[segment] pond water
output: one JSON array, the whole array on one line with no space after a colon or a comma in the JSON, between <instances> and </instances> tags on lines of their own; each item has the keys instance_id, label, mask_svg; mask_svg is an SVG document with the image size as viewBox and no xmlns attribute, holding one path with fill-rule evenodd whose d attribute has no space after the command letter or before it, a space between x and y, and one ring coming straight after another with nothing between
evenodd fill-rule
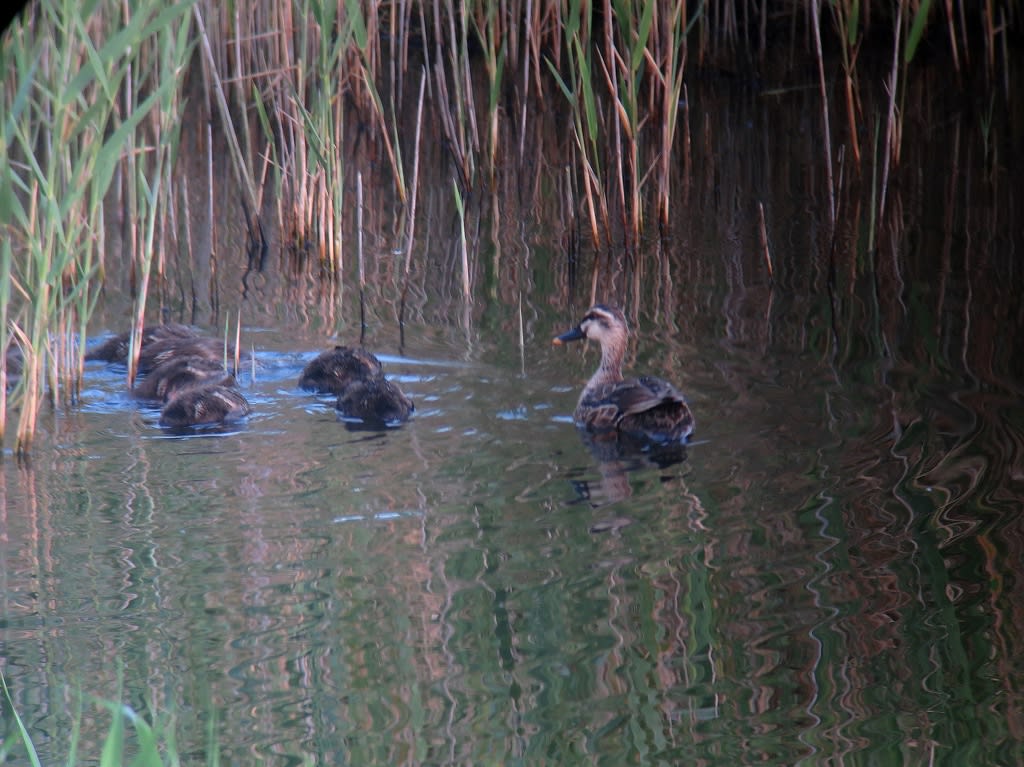
<instances>
[{"instance_id":1,"label":"pond water","mask_svg":"<svg viewBox=\"0 0 1024 767\"><path fill-rule=\"evenodd\" d=\"M367 343L417 405L409 424L383 432L353 430L337 420L330 401L296 390L301 365L330 344L357 340L357 298L346 288L341 335L331 335L330 303L280 268L255 295L220 273L227 314L243 311L243 342L258 362L240 381L254 415L230 430L171 435L124 393L122 371L90 362L80 408L45 417L32 462L0 466L3 672L44 763L63 763L81 705L79 754L96 759L111 720L92 698L121 699L148 716L170 717L186 763L205 764L211 737L224 764L413 765L470 764L1012 764L1024 759L1021 508L1024 497L1024 370L1020 365L1021 200L966 126L952 119L905 149L892 220L875 249L862 247L866 214L848 214L846 257L829 261L820 184L806 180L821 159L804 117L816 109L812 91L767 101L718 81L704 91L694 85L694 183L667 238L643 245L643 254L574 269L564 263L557 201L535 211L481 204L475 299L453 298L451 269L417 269L404 329L398 329L386 238L381 237L367 295ZM595 269L602 297L625 304L635 331L626 364L671 379L689 395L698 430L684 453L665 457L588 445L570 422L577 395L598 360L595 348L550 346L585 310ZM441 177L423 207L438 225L424 251L447 259L449 182ZM124 304L112 289L96 317L96 336L125 327ZM773 245L774 282L767 275L756 223L760 201Z\"/></svg>"}]
</instances>

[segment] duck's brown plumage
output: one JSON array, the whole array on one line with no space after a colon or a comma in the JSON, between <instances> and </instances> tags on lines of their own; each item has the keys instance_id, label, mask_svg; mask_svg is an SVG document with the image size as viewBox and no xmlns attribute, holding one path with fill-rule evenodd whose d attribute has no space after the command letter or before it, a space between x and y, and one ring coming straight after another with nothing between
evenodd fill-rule
<instances>
[{"instance_id":1,"label":"duck's brown plumage","mask_svg":"<svg viewBox=\"0 0 1024 767\"><path fill-rule=\"evenodd\" d=\"M126 364L128 356L131 332L125 332L118 335L113 336L86 353L85 359L114 363ZM199 331L190 326L177 323L165 323L144 327L140 346L144 348L155 341L182 340L199 338Z\"/></svg>"},{"instance_id":2,"label":"duck's brown plumage","mask_svg":"<svg viewBox=\"0 0 1024 767\"><path fill-rule=\"evenodd\" d=\"M397 385L381 376L352 381L338 397L336 405L337 410L345 417L356 418L369 423L391 423L407 421L414 410L414 404L400 389Z\"/></svg>"},{"instance_id":3,"label":"duck's brown plumage","mask_svg":"<svg viewBox=\"0 0 1024 767\"><path fill-rule=\"evenodd\" d=\"M385 378L381 363L375 355L361 347L338 346L321 354L305 366L299 378L298 387L311 391L337 395L336 408L342 416L374 424L385 424L407 421L414 409L414 405L395 383Z\"/></svg>"},{"instance_id":4,"label":"duck's brown plumage","mask_svg":"<svg viewBox=\"0 0 1024 767\"><path fill-rule=\"evenodd\" d=\"M342 394L349 384L354 381L383 376L383 371L380 361L371 353L361 347L336 346L334 349L324 352L306 365L300 376L298 384L300 388L319 393Z\"/></svg>"},{"instance_id":5,"label":"duck's brown plumage","mask_svg":"<svg viewBox=\"0 0 1024 767\"><path fill-rule=\"evenodd\" d=\"M133 395L138 399L151 402L167 403L178 393L186 389L205 384L218 384L224 386L235 386L235 378L226 371L220 361L201 356L186 354L185 356L171 357L156 366L137 382L133 390Z\"/></svg>"},{"instance_id":6,"label":"duck's brown plumage","mask_svg":"<svg viewBox=\"0 0 1024 767\"><path fill-rule=\"evenodd\" d=\"M601 347L601 363L581 394L574 415L574 422L591 431L617 431L657 442L684 441L694 429L694 419L682 393L668 381L652 376L624 379L621 370L629 333L625 317L619 309L601 304L591 307L576 327L553 339L556 345L586 338L597 341Z\"/></svg>"},{"instance_id":7,"label":"duck's brown plumage","mask_svg":"<svg viewBox=\"0 0 1024 767\"><path fill-rule=\"evenodd\" d=\"M210 384L191 387L179 392L164 406L160 416L160 426L177 428L212 425L238 420L248 415L252 411L248 402L237 388L216 384Z\"/></svg>"},{"instance_id":8,"label":"duck's brown plumage","mask_svg":"<svg viewBox=\"0 0 1024 767\"><path fill-rule=\"evenodd\" d=\"M177 323L165 323L144 328L141 338L139 360L140 378L131 392L137 399L163 405L159 425L174 428L213 425L243 418L251 412L250 404L236 387L235 378L224 368L225 347L220 340L202 335L195 328ZM125 364L129 353L130 333L123 333L106 340L87 354L87 359Z\"/></svg>"}]
</instances>

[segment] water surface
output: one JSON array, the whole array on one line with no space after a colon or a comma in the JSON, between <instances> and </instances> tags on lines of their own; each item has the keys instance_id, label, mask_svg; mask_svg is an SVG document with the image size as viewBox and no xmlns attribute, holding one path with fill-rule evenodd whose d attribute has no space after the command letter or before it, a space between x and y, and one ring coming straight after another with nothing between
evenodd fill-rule
<instances>
[{"instance_id":1,"label":"water surface","mask_svg":"<svg viewBox=\"0 0 1024 767\"><path fill-rule=\"evenodd\" d=\"M888 225L868 248L867 215L849 211L838 229L839 258L825 229L817 147L803 116L817 108L810 94L754 99L748 87L717 82L690 90L695 152L677 225L641 250L566 262L558 201L516 216L517 194L480 205L474 300L461 300L454 269L416 265L403 329L397 323L396 263L384 234L374 242L365 340L417 404L410 424L383 432L353 430L337 420L330 402L294 388L302 364L331 343L358 337L358 298L349 286L337 297L286 262L240 288L224 269L218 279L259 364L240 381L255 413L236 427L173 436L125 394L118 370L90 364L81 406L46 418L30 465L5 460L0 477L3 672L45 763L63 762L79 696L120 697L147 716L172 714L186 763L204 764L210 719L224 764L422 765L463 764L1009 764L1022 762L1020 574L1024 412L1020 361L1020 203L999 168L978 172L980 138L952 118L907 147ZM596 349L549 345L585 310L595 270L602 297L625 304L637 332L626 359L630 369L665 376L689 394L698 423L693 443L672 460L587 445L569 420L579 389L597 362ZM417 255L451 264L450 185L439 175L423 206L434 225ZM97 756L110 720L85 697L79 753ZM95 322L97 336L126 326L123 301L112 288ZM770 280L756 224L758 202L765 206L775 265ZM218 334L224 318L180 316Z\"/></svg>"}]
</instances>

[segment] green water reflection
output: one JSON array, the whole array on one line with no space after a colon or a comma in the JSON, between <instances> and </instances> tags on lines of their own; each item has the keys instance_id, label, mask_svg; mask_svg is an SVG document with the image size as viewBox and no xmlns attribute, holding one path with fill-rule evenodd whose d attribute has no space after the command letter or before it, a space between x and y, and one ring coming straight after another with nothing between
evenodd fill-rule
<instances>
[{"instance_id":1,"label":"green water reflection","mask_svg":"<svg viewBox=\"0 0 1024 767\"><path fill-rule=\"evenodd\" d=\"M1005 178L991 185L952 161L976 152L978 137L953 125L907 147L891 208L901 212L869 249L863 219L851 213L835 242L821 235L821 184L806 179L820 155L799 120L818 109L812 91L757 105L719 83L690 95L708 116L695 130L691 194L675 228L639 254L612 253L566 266L560 207L518 209L515 189L492 208L479 205L478 296L462 304L451 269L417 267L402 332L397 328L394 258L382 233L371 256L367 341L417 403L415 419L385 434L348 431L327 404L294 389L302 361L332 342L337 310L346 342L356 335L357 302L351 289L337 297L286 263L228 298L245 315L260 364L256 380L242 380L255 414L234 433L172 439L121 392L119 379L101 366L89 369L83 408L45 418L32 465L2 464L0 547L2 669L45 762L63 762L78 694L114 697L121 662L127 701L141 711L174 711L178 743L189 764L206 764L207 720L212 716L223 763L355 765L1010 764L1023 762L1021 590L1024 418L1020 356L1019 200ZM639 335L626 364L673 380L690 395L698 426L695 441L678 464L591 452L568 420L580 387L597 362L594 349L551 349L550 339L585 308L595 272L604 294L627 305ZM440 200L451 201L450 179L441 176L420 198L437 226L419 254L444 265L454 251ZM79 753L98 755L110 720L86 701ZM770 286L752 214L763 200L776 263ZM112 330L124 324L113 286L99 321Z\"/></svg>"}]
</instances>

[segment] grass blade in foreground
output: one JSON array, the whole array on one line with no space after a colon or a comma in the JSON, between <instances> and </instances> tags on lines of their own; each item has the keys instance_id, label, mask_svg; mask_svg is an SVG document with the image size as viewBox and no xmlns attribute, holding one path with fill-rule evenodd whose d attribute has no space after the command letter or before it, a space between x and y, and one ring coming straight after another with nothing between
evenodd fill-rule
<instances>
[{"instance_id":1,"label":"grass blade in foreground","mask_svg":"<svg viewBox=\"0 0 1024 767\"><path fill-rule=\"evenodd\" d=\"M2 685L5 698L12 712L19 734L29 756L30 763L35 767L42 767L30 737L15 707L2 672L0 672L0 685Z\"/></svg>"}]
</instances>

